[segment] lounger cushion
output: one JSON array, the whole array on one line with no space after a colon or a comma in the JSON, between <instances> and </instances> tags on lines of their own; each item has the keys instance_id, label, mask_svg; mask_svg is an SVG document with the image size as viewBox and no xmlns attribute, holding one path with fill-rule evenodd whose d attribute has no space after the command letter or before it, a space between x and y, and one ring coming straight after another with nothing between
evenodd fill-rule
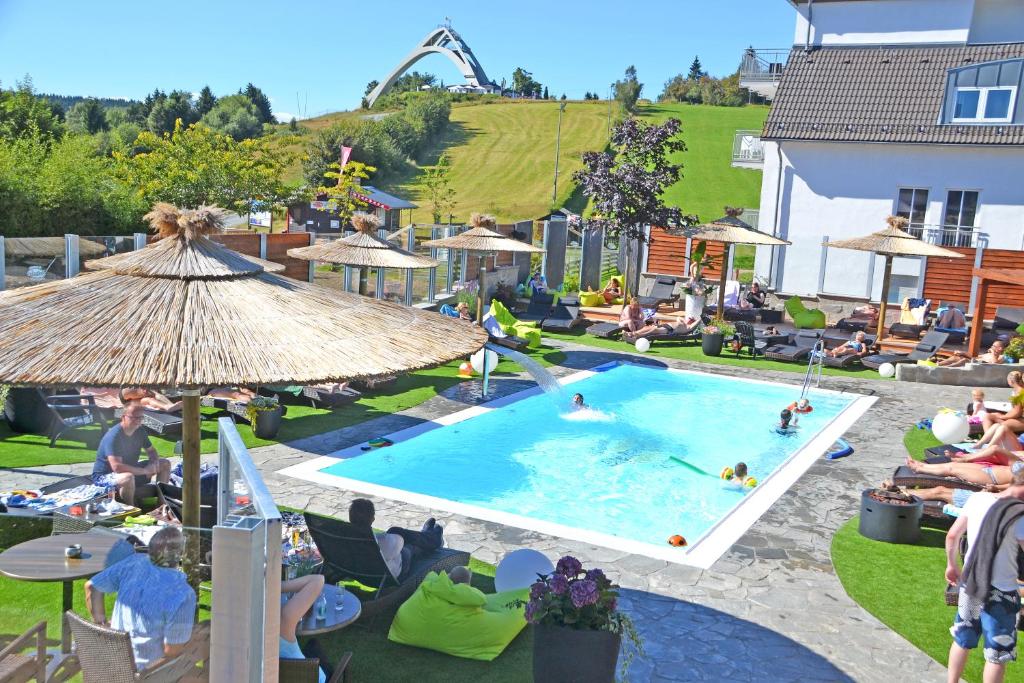
<instances>
[{"instance_id":1,"label":"lounger cushion","mask_svg":"<svg viewBox=\"0 0 1024 683\"><path fill-rule=\"evenodd\" d=\"M597 323L588 327L585 333L604 338L612 338L621 334L623 330L618 323L605 322L603 323Z\"/></svg>"},{"instance_id":2,"label":"lounger cushion","mask_svg":"<svg viewBox=\"0 0 1024 683\"><path fill-rule=\"evenodd\" d=\"M478 589L467 584L454 584L445 572L429 572L414 594L398 609L389 631L389 640L407 645L429 649L464 658L491 661L499 655L526 625L522 606L507 607L514 600L525 600L528 596L528 589L486 595Z\"/></svg>"}]
</instances>

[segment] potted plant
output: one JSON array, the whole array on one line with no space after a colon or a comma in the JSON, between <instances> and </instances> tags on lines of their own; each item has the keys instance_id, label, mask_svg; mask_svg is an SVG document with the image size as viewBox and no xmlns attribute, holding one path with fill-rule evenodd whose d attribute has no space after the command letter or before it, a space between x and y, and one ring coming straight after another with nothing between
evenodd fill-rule
<instances>
[{"instance_id":1,"label":"potted plant","mask_svg":"<svg viewBox=\"0 0 1024 683\"><path fill-rule=\"evenodd\" d=\"M246 415L256 437L262 439L271 439L275 438L280 428L283 412L277 396L260 396L252 397L246 408Z\"/></svg>"},{"instance_id":2,"label":"potted plant","mask_svg":"<svg viewBox=\"0 0 1024 683\"><path fill-rule=\"evenodd\" d=\"M1017 363L1024 362L1024 336L1015 336L1005 348L1004 355L1008 362L1013 362Z\"/></svg>"},{"instance_id":3,"label":"potted plant","mask_svg":"<svg viewBox=\"0 0 1024 683\"><path fill-rule=\"evenodd\" d=\"M683 288L685 295L685 311L687 316L693 318L699 318L703 311L707 298L713 296L715 289L715 285L702 281L703 269L711 265L713 259L706 255L707 243L701 240L692 251L690 257L690 278Z\"/></svg>"},{"instance_id":4,"label":"potted plant","mask_svg":"<svg viewBox=\"0 0 1024 683\"><path fill-rule=\"evenodd\" d=\"M533 672L536 683L568 683L573 682L602 683L615 681L620 645L624 634L634 647L624 659L622 669L623 678L633 655L642 652L642 646L631 620L617 609L618 586L612 583L600 569L584 570L580 561L569 555L559 560L553 573L541 577L531 587L525 613L527 621L534 626L534 643Z\"/></svg>"},{"instance_id":5,"label":"potted plant","mask_svg":"<svg viewBox=\"0 0 1024 683\"><path fill-rule=\"evenodd\" d=\"M730 323L726 321L723 318L719 317L714 319L703 329L701 337L703 354L710 356L719 356L722 350L725 338L731 338L735 333L735 327Z\"/></svg>"}]
</instances>

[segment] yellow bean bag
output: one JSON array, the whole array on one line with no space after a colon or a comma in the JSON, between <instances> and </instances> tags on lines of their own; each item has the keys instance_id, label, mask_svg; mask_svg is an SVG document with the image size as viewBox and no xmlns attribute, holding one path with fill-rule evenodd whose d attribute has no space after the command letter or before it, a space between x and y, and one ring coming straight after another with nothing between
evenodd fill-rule
<instances>
[{"instance_id":1,"label":"yellow bean bag","mask_svg":"<svg viewBox=\"0 0 1024 683\"><path fill-rule=\"evenodd\" d=\"M603 296L600 292L584 291L585 292L580 292L579 297L581 305L587 307L596 307L605 305L605 301Z\"/></svg>"},{"instance_id":2,"label":"yellow bean bag","mask_svg":"<svg viewBox=\"0 0 1024 683\"><path fill-rule=\"evenodd\" d=\"M506 607L514 599L527 600L528 589L486 595L481 591L467 584L454 584L446 573L429 572L413 595L398 609L388 634L389 641L437 651L459 657L488 661L495 660L526 625L522 607Z\"/></svg>"}]
</instances>

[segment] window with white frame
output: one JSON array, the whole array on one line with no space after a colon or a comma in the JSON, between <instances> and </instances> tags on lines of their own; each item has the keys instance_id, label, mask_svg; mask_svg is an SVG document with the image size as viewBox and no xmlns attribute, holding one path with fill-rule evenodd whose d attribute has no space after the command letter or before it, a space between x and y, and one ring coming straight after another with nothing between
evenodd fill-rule
<instances>
[{"instance_id":1,"label":"window with white frame","mask_svg":"<svg viewBox=\"0 0 1024 683\"><path fill-rule=\"evenodd\" d=\"M917 188L900 188L898 195L896 210L896 215L908 219L909 223L907 231L917 237L922 237L928 201L928 190Z\"/></svg>"},{"instance_id":2,"label":"window with white frame","mask_svg":"<svg viewBox=\"0 0 1024 683\"><path fill-rule=\"evenodd\" d=\"M991 123L1010 122L1013 117L1013 106L1016 100L1017 87L959 87L956 91L952 121L958 123Z\"/></svg>"},{"instance_id":3,"label":"window with white frame","mask_svg":"<svg viewBox=\"0 0 1024 683\"><path fill-rule=\"evenodd\" d=\"M943 229L940 243L947 246L972 247L973 235L977 214L979 193L975 191L959 190L950 190L947 194L946 206Z\"/></svg>"}]
</instances>

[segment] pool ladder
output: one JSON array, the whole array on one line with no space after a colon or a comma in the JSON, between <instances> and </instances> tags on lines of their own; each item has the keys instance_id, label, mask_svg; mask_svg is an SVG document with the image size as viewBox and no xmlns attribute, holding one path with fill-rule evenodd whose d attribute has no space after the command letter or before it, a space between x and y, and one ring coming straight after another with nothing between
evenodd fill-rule
<instances>
[{"instance_id":1,"label":"pool ladder","mask_svg":"<svg viewBox=\"0 0 1024 683\"><path fill-rule=\"evenodd\" d=\"M823 360L825 352L825 344L824 340L818 340L813 347L809 356L809 361L801 392L800 399L805 398L807 391L810 389L812 377L814 378L814 386L819 387L823 369Z\"/></svg>"}]
</instances>

